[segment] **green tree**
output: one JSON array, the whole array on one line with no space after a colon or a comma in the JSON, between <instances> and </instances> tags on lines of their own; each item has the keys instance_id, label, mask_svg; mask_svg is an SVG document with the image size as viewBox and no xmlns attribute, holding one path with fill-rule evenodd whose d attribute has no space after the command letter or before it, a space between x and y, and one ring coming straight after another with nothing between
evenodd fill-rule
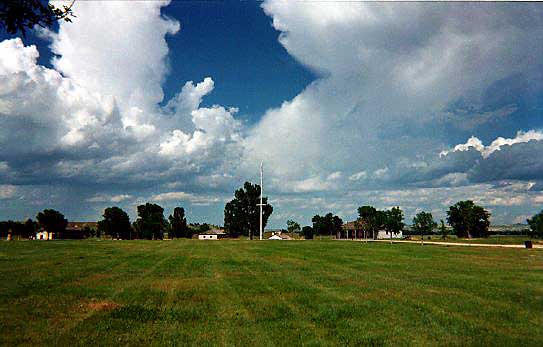
<instances>
[{"instance_id":1,"label":"green tree","mask_svg":"<svg viewBox=\"0 0 543 347\"><path fill-rule=\"evenodd\" d=\"M233 199L225 205L224 216L224 226L227 233L235 237L242 235L249 236L252 241L253 235L259 230L260 218L260 208L258 205L260 202L260 186L249 182L245 182L244 186L236 191ZM267 197L263 197L263 209L262 216L264 229L269 218L273 211L273 207L269 204Z\"/></svg>"},{"instance_id":2,"label":"green tree","mask_svg":"<svg viewBox=\"0 0 543 347\"><path fill-rule=\"evenodd\" d=\"M162 239L164 231L166 228L167 223L164 217L163 213L164 209L160 206L156 204L147 203L144 205L140 205L137 207L138 217L135 223L136 229L141 237L145 239Z\"/></svg>"},{"instance_id":3,"label":"green tree","mask_svg":"<svg viewBox=\"0 0 543 347\"><path fill-rule=\"evenodd\" d=\"M304 237L304 239L313 239L313 236L314 232L312 227L310 226L304 226L301 231Z\"/></svg>"},{"instance_id":4,"label":"green tree","mask_svg":"<svg viewBox=\"0 0 543 347\"><path fill-rule=\"evenodd\" d=\"M128 239L132 239L132 229L129 218L128 214L119 207L114 206L105 209L102 216L102 220L98 221L98 229L101 234L108 235L114 238Z\"/></svg>"},{"instance_id":5,"label":"green tree","mask_svg":"<svg viewBox=\"0 0 543 347\"><path fill-rule=\"evenodd\" d=\"M392 209L384 211L382 217L383 226L386 232L390 234L390 239L392 243L392 233L397 234L403 230L405 224L403 222L403 211L398 207L393 207Z\"/></svg>"},{"instance_id":6,"label":"green tree","mask_svg":"<svg viewBox=\"0 0 543 347\"><path fill-rule=\"evenodd\" d=\"M440 223L439 232L443 239L445 239L447 238L449 233L447 228L446 227L444 222L442 218L440 221Z\"/></svg>"},{"instance_id":7,"label":"green tree","mask_svg":"<svg viewBox=\"0 0 543 347\"><path fill-rule=\"evenodd\" d=\"M189 238L192 236L187 225L184 208L182 207L175 207L172 215L168 216L169 222L169 238Z\"/></svg>"},{"instance_id":8,"label":"green tree","mask_svg":"<svg viewBox=\"0 0 543 347\"><path fill-rule=\"evenodd\" d=\"M83 228L83 233L84 231L85 238L94 237L96 234L96 230L86 225Z\"/></svg>"},{"instance_id":9,"label":"green tree","mask_svg":"<svg viewBox=\"0 0 543 347\"><path fill-rule=\"evenodd\" d=\"M542 211L535 215L530 219L527 219L527 223L529 224L530 228L529 237L534 237L543 238L543 209Z\"/></svg>"},{"instance_id":10,"label":"green tree","mask_svg":"<svg viewBox=\"0 0 543 347\"><path fill-rule=\"evenodd\" d=\"M24 224L24 231L22 236L26 238L28 238L35 235L38 229L38 223L34 221L31 219L27 219Z\"/></svg>"},{"instance_id":11,"label":"green tree","mask_svg":"<svg viewBox=\"0 0 543 347\"><path fill-rule=\"evenodd\" d=\"M75 17L72 11L73 2L60 8L41 0L3 0L0 4L0 26L10 34L15 34L19 31L24 38L27 29L31 29L36 25L45 28L49 28L56 22L60 20L71 22L71 17Z\"/></svg>"},{"instance_id":12,"label":"green tree","mask_svg":"<svg viewBox=\"0 0 543 347\"><path fill-rule=\"evenodd\" d=\"M385 213L383 211L379 211L373 206L366 205L358 208L359 217L357 221L357 225L361 227L366 235L367 236L372 235L372 238L375 239L379 230L383 227L385 217Z\"/></svg>"},{"instance_id":13,"label":"green tree","mask_svg":"<svg viewBox=\"0 0 543 347\"><path fill-rule=\"evenodd\" d=\"M321 235L328 235L332 236L342 231L343 222L341 218L332 214L333 213L329 213L324 216L316 215L312 218L313 230L314 234Z\"/></svg>"},{"instance_id":14,"label":"green tree","mask_svg":"<svg viewBox=\"0 0 543 347\"><path fill-rule=\"evenodd\" d=\"M287 220L287 229L289 233L297 233L301 232L301 229L300 224L292 220Z\"/></svg>"},{"instance_id":15,"label":"green tree","mask_svg":"<svg viewBox=\"0 0 543 347\"><path fill-rule=\"evenodd\" d=\"M68 221L65 219L63 214L53 209L45 209L44 211L37 214L36 218L40 226L45 230L52 233L57 237L66 230L67 225Z\"/></svg>"},{"instance_id":16,"label":"green tree","mask_svg":"<svg viewBox=\"0 0 543 347\"><path fill-rule=\"evenodd\" d=\"M23 222L8 220L10 221L4 221L0 222L0 238L7 237L9 233L14 238L21 239L21 238L25 239L34 236L38 228L38 224L30 219L26 220L28 221Z\"/></svg>"},{"instance_id":17,"label":"green tree","mask_svg":"<svg viewBox=\"0 0 543 347\"><path fill-rule=\"evenodd\" d=\"M458 237L465 237L469 238L476 237L486 237L490 234L488 230L490 223L489 218L491 214L482 207L475 204L472 200L458 201L455 205L451 206L447 212L447 221L452 227Z\"/></svg>"},{"instance_id":18,"label":"green tree","mask_svg":"<svg viewBox=\"0 0 543 347\"><path fill-rule=\"evenodd\" d=\"M198 233L205 233L211 230L211 226L207 223L203 223L197 226L199 227L197 229Z\"/></svg>"},{"instance_id":19,"label":"green tree","mask_svg":"<svg viewBox=\"0 0 543 347\"><path fill-rule=\"evenodd\" d=\"M416 234L420 234L422 238L426 234L431 234L436 226L437 228L437 223L435 222L431 213L422 211L417 213L413 220L412 227Z\"/></svg>"}]
</instances>

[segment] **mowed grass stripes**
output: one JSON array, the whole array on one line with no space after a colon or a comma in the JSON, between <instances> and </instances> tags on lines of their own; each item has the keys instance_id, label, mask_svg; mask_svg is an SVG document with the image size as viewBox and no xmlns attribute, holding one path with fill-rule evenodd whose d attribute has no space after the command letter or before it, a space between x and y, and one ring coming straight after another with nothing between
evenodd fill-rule
<instances>
[{"instance_id":1,"label":"mowed grass stripes","mask_svg":"<svg viewBox=\"0 0 543 347\"><path fill-rule=\"evenodd\" d=\"M543 250L472 248L330 241L214 241L176 240L172 241L100 241L0 242L0 345L281 345L528 345L543 346Z\"/></svg>"}]
</instances>

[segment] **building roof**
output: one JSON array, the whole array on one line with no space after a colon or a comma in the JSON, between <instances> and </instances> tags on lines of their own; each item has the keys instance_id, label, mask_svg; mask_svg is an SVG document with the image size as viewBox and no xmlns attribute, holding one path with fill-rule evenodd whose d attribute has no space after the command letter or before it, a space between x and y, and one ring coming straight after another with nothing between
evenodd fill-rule
<instances>
[{"instance_id":1,"label":"building roof","mask_svg":"<svg viewBox=\"0 0 543 347\"><path fill-rule=\"evenodd\" d=\"M220 229L211 229L205 232L199 233L199 235L222 235L226 234L224 230Z\"/></svg>"},{"instance_id":2,"label":"building roof","mask_svg":"<svg viewBox=\"0 0 543 347\"><path fill-rule=\"evenodd\" d=\"M86 227L90 227L88 228L94 229L98 227L98 223L96 222L68 222L67 225L67 229L77 230L79 229L83 229Z\"/></svg>"},{"instance_id":3,"label":"building roof","mask_svg":"<svg viewBox=\"0 0 543 347\"><path fill-rule=\"evenodd\" d=\"M357 221L350 221L352 222L347 222L342 225L342 228L345 230L353 230L358 229L355 226L355 222Z\"/></svg>"}]
</instances>

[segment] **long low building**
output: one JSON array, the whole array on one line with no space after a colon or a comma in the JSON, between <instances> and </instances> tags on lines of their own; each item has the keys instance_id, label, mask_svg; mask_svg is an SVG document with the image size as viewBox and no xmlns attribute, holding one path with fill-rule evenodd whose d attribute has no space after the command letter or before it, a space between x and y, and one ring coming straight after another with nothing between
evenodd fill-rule
<instances>
[{"instance_id":1,"label":"long low building","mask_svg":"<svg viewBox=\"0 0 543 347\"><path fill-rule=\"evenodd\" d=\"M42 229L37 231L34 239L39 240L68 239L83 239L89 236L87 235L88 229L96 229L98 224L97 222L68 222L65 230L60 232L52 232Z\"/></svg>"},{"instance_id":2,"label":"long low building","mask_svg":"<svg viewBox=\"0 0 543 347\"><path fill-rule=\"evenodd\" d=\"M370 234L364 234L363 228L358 228L355 221L351 221L343 224L343 231L339 233L336 236L337 239L358 239L371 238L374 236ZM379 230L375 236L376 239L389 239L391 235L387 231L383 230ZM400 232L396 234L392 233L392 238L396 239L403 238L403 234L400 230Z\"/></svg>"},{"instance_id":3,"label":"long low building","mask_svg":"<svg viewBox=\"0 0 543 347\"><path fill-rule=\"evenodd\" d=\"M198 234L198 239L201 240L218 240L224 238L228 236L222 229L211 229L211 230L201 233Z\"/></svg>"}]
</instances>

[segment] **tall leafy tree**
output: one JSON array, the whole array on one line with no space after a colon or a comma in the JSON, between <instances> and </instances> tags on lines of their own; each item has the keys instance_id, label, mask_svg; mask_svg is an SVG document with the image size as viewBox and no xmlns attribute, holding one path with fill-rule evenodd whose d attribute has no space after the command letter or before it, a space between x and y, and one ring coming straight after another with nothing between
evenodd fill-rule
<instances>
[{"instance_id":1,"label":"tall leafy tree","mask_svg":"<svg viewBox=\"0 0 543 347\"><path fill-rule=\"evenodd\" d=\"M27 238L35 235L39 227L37 222L36 222L31 219L27 219L24 224L23 233L23 237Z\"/></svg>"},{"instance_id":2,"label":"tall leafy tree","mask_svg":"<svg viewBox=\"0 0 543 347\"><path fill-rule=\"evenodd\" d=\"M203 224L198 224L197 228L195 229L199 232L198 233L202 234L207 232L212 229L210 225L206 223L201 223Z\"/></svg>"},{"instance_id":3,"label":"tall leafy tree","mask_svg":"<svg viewBox=\"0 0 543 347\"><path fill-rule=\"evenodd\" d=\"M434 228L437 227L437 223L435 222L431 213L422 211L417 213L415 217L413 218L412 227L416 234L424 235L425 234L431 234Z\"/></svg>"},{"instance_id":4,"label":"tall leafy tree","mask_svg":"<svg viewBox=\"0 0 543 347\"><path fill-rule=\"evenodd\" d=\"M372 239L376 239L377 233L383 226L385 216L383 211L379 211L373 206L366 205L358 208L359 217L357 221L357 225L361 227L367 236L372 235Z\"/></svg>"},{"instance_id":5,"label":"tall leafy tree","mask_svg":"<svg viewBox=\"0 0 543 347\"><path fill-rule=\"evenodd\" d=\"M451 206L447 212L447 221L452 227L458 237L465 237L469 238L476 237L487 237L489 234L488 228L489 230L490 220L489 222L490 213L482 207L477 205L472 200L458 201L455 205Z\"/></svg>"},{"instance_id":6,"label":"tall leafy tree","mask_svg":"<svg viewBox=\"0 0 543 347\"><path fill-rule=\"evenodd\" d=\"M304 239L313 239L313 236L314 232L312 227L310 226L304 226L301 231L304 237Z\"/></svg>"},{"instance_id":7,"label":"tall leafy tree","mask_svg":"<svg viewBox=\"0 0 543 347\"><path fill-rule=\"evenodd\" d=\"M530 236L533 237L543 238L543 209L542 211L535 215L531 218L526 220L529 225L530 227Z\"/></svg>"},{"instance_id":8,"label":"tall leafy tree","mask_svg":"<svg viewBox=\"0 0 543 347\"><path fill-rule=\"evenodd\" d=\"M316 215L312 218L313 230L314 234L321 235L335 235L342 231L343 222L341 218L332 214L333 213L329 213L324 216Z\"/></svg>"},{"instance_id":9,"label":"tall leafy tree","mask_svg":"<svg viewBox=\"0 0 543 347\"><path fill-rule=\"evenodd\" d=\"M301 229L300 224L292 220L287 220L287 229L289 233L297 233L301 232Z\"/></svg>"},{"instance_id":10,"label":"tall leafy tree","mask_svg":"<svg viewBox=\"0 0 543 347\"><path fill-rule=\"evenodd\" d=\"M325 221L325 217L318 215L316 215L312 217L312 227L314 234L319 235L327 234L328 233L328 229Z\"/></svg>"},{"instance_id":11,"label":"tall leafy tree","mask_svg":"<svg viewBox=\"0 0 543 347\"><path fill-rule=\"evenodd\" d=\"M53 209L45 209L44 211L37 214L36 218L40 226L48 232L52 232L57 238L59 234L64 232L66 229L68 221L65 219L63 214Z\"/></svg>"},{"instance_id":12,"label":"tall leafy tree","mask_svg":"<svg viewBox=\"0 0 543 347\"><path fill-rule=\"evenodd\" d=\"M398 207L393 207L392 209L384 211L383 215L383 226L386 232L390 234L390 238L392 241L392 234L397 234L403 230L405 224L403 222L403 211Z\"/></svg>"},{"instance_id":13,"label":"tall leafy tree","mask_svg":"<svg viewBox=\"0 0 543 347\"><path fill-rule=\"evenodd\" d=\"M102 234L111 236L115 238L128 239L132 239L132 229L129 218L128 214L123 210L118 207L114 206L105 209L102 217L102 220L98 221L98 229L100 232Z\"/></svg>"},{"instance_id":14,"label":"tall leafy tree","mask_svg":"<svg viewBox=\"0 0 543 347\"><path fill-rule=\"evenodd\" d=\"M135 227L138 232L142 238L149 239L163 239L163 234L166 228L167 222L164 217L163 213L164 209L160 205L149 203L144 204L146 205L140 205L137 207L138 217L135 223Z\"/></svg>"},{"instance_id":15,"label":"tall leafy tree","mask_svg":"<svg viewBox=\"0 0 543 347\"><path fill-rule=\"evenodd\" d=\"M236 191L233 199L225 205L224 216L224 226L227 233L233 236L237 236L242 235L249 236L252 241L253 235L259 231L260 217L260 208L258 205L260 202L260 186L249 182L245 182L244 186ZM267 197L263 197L263 229L266 225L269 217L273 212L273 208L268 202Z\"/></svg>"},{"instance_id":16,"label":"tall leafy tree","mask_svg":"<svg viewBox=\"0 0 543 347\"><path fill-rule=\"evenodd\" d=\"M24 222L12 221L12 220L0 222L0 237L7 237L8 234L15 238L29 238L32 236L34 236L38 228L38 223L29 219Z\"/></svg>"},{"instance_id":17,"label":"tall leafy tree","mask_svg":"<svg viewBox=\"0 0 543 347\"><path fill-rule=\"evenodd\" d=\"M169 222L169 238L184 238L192 236L189 230L190 230L187 224L185 215L185 211L183 207L175 207L172 215L168 216Z\"/></svg>"},{"instance_id":18,"label":"tall leafy tree","mask_svg":"<svg viewBox=\"0 0 543 347\"><path fill-rule=\"evenodd\" d=\"M446 227L444 222L442 218L440 221L440 223L439 232L443 239L445 239L447 238L449 233L447 228Z\"/></svg>"}]
</instances>

